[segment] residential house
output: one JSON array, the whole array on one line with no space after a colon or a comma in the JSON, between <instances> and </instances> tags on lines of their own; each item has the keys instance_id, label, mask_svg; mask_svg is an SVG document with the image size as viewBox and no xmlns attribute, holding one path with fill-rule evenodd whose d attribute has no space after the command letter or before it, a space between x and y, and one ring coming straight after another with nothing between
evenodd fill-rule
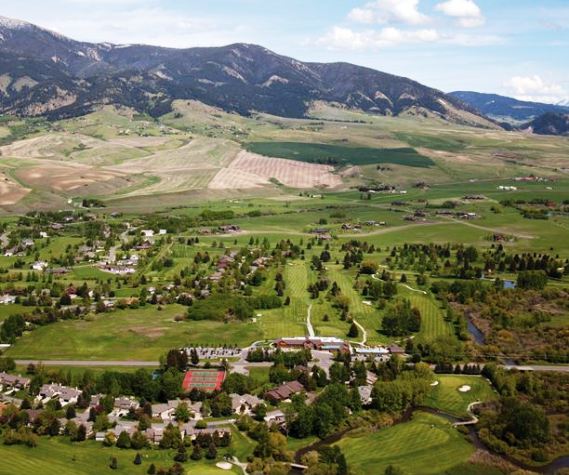
<instances>
[{"instance_id":1,"label":"residential house","mask_svg":"<svg viewBox=\"0 0 569 475\"><path fill-rule=\"evenodd\" d=\"M284 401L291 398L295 394L299 393L304 392L305 388L300 382L296 381L292 381L285 383L280 386L265 393L264 398L269 401L274 402L279 402Z\"/></svg>"},{"instance_id":2,"label":"residential house","mask_svg":"<svg viewBox=\"0 0 569 475\"><path fill-rule=\"evenodd\" d=\"M38 261L32 264L32 269L37 271L41 271L45 270L48 266L48 263L44 261Z\"/></svg>"},{"instance_id":3,"label":"residential house","mask_svg":"<svg viewBox=\"0 0 569 475\"><path fill-rule=\"evenodd\" d=\"M362 405L365 406L369 405L372 401L371 392L372 394L372 386L360 386L357 388L359 394Z\"/></svg>"},{"instance_id":4,"label":"residential house","mask_svg":"<svg viewBox=\"0 0 569 475\"><path fill-rule=\"evenodd\" d=\"M165 421L170 421L174 419L174 414L177 407L180 401L174 400L167 403L155 404L152 405L152 418L159 418Z\"/></svg>"},{"instance_id":5,"label":"residential house","mask_svg":"<svg viewBox=\"0 0 569 475\"><path fill-rule=\"evenodd\" d=\"M279 425L284 423L286 419L284 412L280 410L275 410L267 413L267 414L264 418L265 423L268 425L276 424Z\"/></svg>"},{"instance_id":6,"label":"residential house","mask_svg":"<svg viewBox=\"0 0 569 475\"><path fill-rule=\"evenodd\" d=\"M7 294L2 294L4 295L0 295L0 304L8 305L10 304L14 304L16 301L16 296Z\"/></svg>"},{"instance_id":7,"label":"residential house","mask_svg":"<svg viewBox=\"0 0 569 475\"><path fill-rule=\"evenodd\" d=\"M17 375L12 375L4 372L0 372L0 388L3 392L9 389L24 389L30 386L31 379Z\"/></svg>"},{"instance_id":8,"label":"residential house","mask_svg":"<svg viewBox=\"0 0 569 475\"><path fill-rule=\"evenodd\" d=\"M249 415L253 412L254 408L263 402L261 399L253 395L247 394L242 395L236 394L231 394L230 396L232 405L232 409L235 414L242 415L246 414Z\"/></svg>"},{"instance_id":9,"label":"residential house","mask_svg":"<svg viewBox=\"0 0 569 475\"><path fill-rule=\"evenodd\" d=\"M123 397L118 397L120 398L115 398L114 403L114 408L113 413L116 413L118 415L125 415L129 413L131 409L134 410L138 409L141 405L137 401L131 398Z\"/></svg>"},{"instance_id":10,"label":"residential house","mask_svg":"<svg viewBox=\"0 0 569 475\"><path fill-rule=\"evenodd\" d=\"M82 391L76 388L72 388L56 384L44 384L40 389L38 397L43 403L53 399L58 399L62 406L70 404L75 404L82 393Z\"/></svg>"}]
</instances>

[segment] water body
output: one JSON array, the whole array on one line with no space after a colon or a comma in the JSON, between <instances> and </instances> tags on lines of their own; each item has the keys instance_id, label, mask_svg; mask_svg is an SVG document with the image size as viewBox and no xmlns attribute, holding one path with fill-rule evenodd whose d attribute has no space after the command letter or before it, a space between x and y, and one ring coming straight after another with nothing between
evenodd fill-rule
<instances>
[{"instance_id":1,"label":"water body","mask_svg":"<svg viewBox=\"0 0 569 475\"><path fill-rule=\"evenodd\" d=\"M487 342L484 335L474 324L470 319L468 319L467 324L467 328L470 334L478 345L483 345Z\"/></svg>"}]
</instances>

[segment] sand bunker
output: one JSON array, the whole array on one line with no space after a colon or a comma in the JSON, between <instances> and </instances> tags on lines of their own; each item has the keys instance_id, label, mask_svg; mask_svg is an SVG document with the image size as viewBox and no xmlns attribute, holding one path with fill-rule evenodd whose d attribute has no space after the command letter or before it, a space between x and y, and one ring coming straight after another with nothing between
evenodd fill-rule
<instances>
[{"instance_id":1,"label":"sand bunker","mask_svg":"<svg viewBox=\"0 0 569 475\"><path fill-rule=\"evenodd\" d=\"M457 390L462 393L466 393L470 391L471 391L471 386L467 385L463 385Z\"/></svg>"},{"instance_id":2,"label":"sand bunker","mask_svg":"<svg viewBox=\"0 0 569 475\"><path fill-rule=\"evenodd\" d=\"M218 462L217 464L216 462L216 467L217 467L223 470L231 470L232 468L232 464L228 462Z\"/></svg>"}]
</instances>

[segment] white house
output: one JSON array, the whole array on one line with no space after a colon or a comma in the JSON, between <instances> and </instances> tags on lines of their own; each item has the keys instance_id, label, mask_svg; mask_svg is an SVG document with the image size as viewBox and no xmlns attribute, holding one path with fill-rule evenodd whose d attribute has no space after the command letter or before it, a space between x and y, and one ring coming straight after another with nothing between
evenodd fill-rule
<instances>
[{"instance_id":1,"label":"white house","mask_svg":"<svg viewBox=\"0 0 569 475\"><path fill-rule=\"evenodd\" d=\"M60 404L63 406L77 403L79 397L82 393L82 391L76 388L72 388L56 384L44 384L40 389L37 399L41 400L43 402L47 402L50 400L55 399L59 400Z\"/></svg>"},{"instance_id":2,"label":"white house","mask_svg":"<svg viewBox=\"0 0 569 475\"><path fill-rule=\"evenodd\" d=\"M41 271L45 270L48 266L48 263L44 261L38 261L32 264L32 269L37 271Z\"/></svg>"},{"instance_id":3,"label":"white house","mask_svg":"<svg viewBox=\"0 0 569 475\"><path fill-rule=\"evenodd\" d=\"M5 294L4 295L0 295L0 304L8 305L9 304L14 304L16 300L16 296Z\"/></svg>"},{"instance_id":4,"label":"white house","mask_svg":"<svg viewBox=\"0 0 569 475\"><path fill-rule=\"evenodd\" d=\"M254 408L263 402L262 400L255 396L248 394L241 395L237 394L230 394L233 412L240 415L244 415L245 414L250 415L253 411Z\"/></svg>"}]
</instances>

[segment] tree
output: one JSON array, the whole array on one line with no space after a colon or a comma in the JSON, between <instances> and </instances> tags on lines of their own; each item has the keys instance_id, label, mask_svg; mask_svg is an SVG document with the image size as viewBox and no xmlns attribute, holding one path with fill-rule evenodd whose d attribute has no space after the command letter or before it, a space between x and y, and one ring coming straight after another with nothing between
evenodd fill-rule
<instances>
[{"instance_id":1,"label":"tree","mask_svg":"<svg viewBox=\"0 0 569 475\"><path fill-rule=\"evenodd\" d=\"M156 473L156 467L154 463L152 463L149 467L147 473L149 475L155 475Z\"/></svg>"},{"instance_id":2,"label":"tree","mask_svg":"<svg viewBox=\"0 0 569 475\"><path fill-rule=\"evenodd\" d=\"M116 437L112 432L108 432L105 436L104 440L103 441L103 445L109 447L114 446L116 442Z\"/></svg>"},{"instance_id":3,"label":"tree","mask_svg":"<svg viewBox=\"0 0 569 475\"><path fill-rule=\"evenodd\" d=\"M180 443L176 454L174 457L174 461L181 463L183 463L187 462L188 458L187 451L185 445L182 443Z\"/></svg>"},{"instance_id":4,"label":"tree","mask_svg":"<svg viewBox=\"0 0 569 475\"><path fill-rule=\"evenodd\" d=\"M191 350L191 364L195 366L197 366L199 363L199 356L197 351L195 348Z\"/></svg>"},{"instance_id":5,"label":"tree","mask_svg":"<svg viewBox=\"0 0 569 475\"><path fill-rule=\"evenodd\" d=\"M133 464L138 465L140 465L142 462L142 457L140 453L137 453L133 461Z\"/></svg>"},{"instance_id":6,"label":"tree","mask_svg":"<svg viewBox=\"0 0 569 475\"><path fill-rule=\"evenodd\" d=\"M163 434L163 438L161 440L159 444L160 448L165 449L170 449L179 446L182 441L181 437L180 430L171 424L169 424L165 429Z\"/></svg>"},{"instance_id":7,"label":"tree","mask_svg":"<svg viewBox=\"0 0 569 475\"><path fill-rule=\"evenodd\" d=\"M217 449L214 443L210 443L210 444L206 453L206 458L212 460L216 458L217 456Z\"/></svg>"},{"instance_id":8,"label":"tree","mask_svg":"<svg viewBox=\"0 0 569 475\"><path fill-rule=\"evenodd\" d=\"M357 338L359 334L358 326L357 326L355 322L352 322L349 331L347 335L350 338Z\"/></svg>"},{"instance_id":9,"label":"tree","mask_svg":"<svg viewBox=\"0 0 569 475\"><path fill-rule=\"evenodd\" d=\"M361 274L372 275L377 273L378 267L377 263L376 263L372 261L364 261L363 263L362 261L360 268L360 272Z\"/></svg>"},{"instance_id":10,"label":"tree","mask_svg":"<svg viewBox=\"0 0 569 475\"><path fill-rule=\"evenodd\" d=\"M176 421L185 423L189 421L190 417L190 412L188 406L186 402L180 402L177 407L175 411L175 415Z\"/></svg>"},{"instance_id":11,"label":"tree","mask_svg":"<svg viewBox=\"0 0 569 475\"><path fill-rule=\"evenodd\" d=\"M201 460L203 456L203 453L201 448L198 443L193 446L192 454L191 452L190 458L195 461Z\"/></svg>"},{"instance_id":12,"label":"tree","mask_svg":"<svg viewBox=\"0 0 569 475\"><path fill-rule=\"evenodd\" d=\"M131 439L128 433L129 432L124 431L120 433L118 438L116 444L117 447L123 449L127 449L131 448Z\"/></svg>"},{"instance_id":13,"label":"tree","mask_svg":"<svg viewBox=\"0 0 569 475\"><path fill-rule=\"evenodd\" d=\"M135 449L136 450L140 450L147 447L148 445L148 441L144 433L143 433L139 430L135 432L134 432L131 438L131 448Z\"/></svg>"},{"instance_id":14,"label":"tree","mask_svg":"<svg viewBox=\"0 0 569 475\"><path fill-rule=\"evenodd\" d=\"M76 436L75 441L80 442L85 441L87 437L87 430L85 426L85 425L82 424L78 427Z\"/></svg>"},{"instance_id":15,"label":"tree","mask_svg":"<svg viewBox=\"0 0 569 475\"><path fill-rule=\"evenodd\" d=\"M111 457L109 467L114 470L118 469L118 461L116 457Z\"/></svg>"},{"instance_id":16,"label":"tree","mask_svg":"<svg viewBox=\"0 0 569 475\"><path fill-rule=\"evenodd\" d=\"M511 433L518 441L536 444L542 444L548 441L549 437L549 421L543 409L531 403L521 401L512 397L503 400L501 409L500 418L504 425L503 434Z\"/></svg>"},{"instance_id":17,"label":"tree","mask_svg":"<svg viewBox=\"0 0 569 475\"><path fill-rule=\"evenodd\" d=\"M68 420L73 419L76 417L75 405L68 405L66 409L66 416L65 416Z\"/></svg>"},{"instance_id":18,"label":"tree","mask_svg":"<svg viewBox=\"0 0 569 475\"><path fill-rule=\"evenodd\" d=\"M386 469L385 468L384 475L404 475L404 473L402 469L398 467L393 465L389 465Z\"/></svg>"}]
</instances>

